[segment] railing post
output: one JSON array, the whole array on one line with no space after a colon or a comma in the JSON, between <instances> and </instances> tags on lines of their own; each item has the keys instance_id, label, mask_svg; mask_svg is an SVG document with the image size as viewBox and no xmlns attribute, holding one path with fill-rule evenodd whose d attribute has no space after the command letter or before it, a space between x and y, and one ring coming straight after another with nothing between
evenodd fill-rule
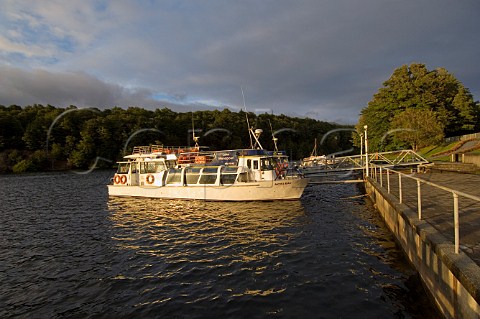
<instances>
[{"instance_id":1,"label":"railing post","mask_svg":"<svg viewBox=\"0 0 480 319\"><path fill-rule=\"evenodd\" d=\"M417 180L417 191L418 199L417 197L418 213L418 217L420 221L422 218L422 210L421 193L421 184L420 180Z\"/></svg>"},{"instance_id":2,"label":"railing post","mask_svg":"<svg viewBox=\"0 0 480 319\"><path fill-rule=\"evenodd\" d=\"M387 174L386 172L387 176L387 190L389 194L390 192L390 176L389 178L390 174L390 170L388 168L387 170Z\"/></svg>"},{"instance_id":3,"label":"railing post","mask_svg":"<svg viewBox=\"0 0 480 319\"><path fill-rule=\"evenodd\" d=\"M453 193L454 205L454 227L455 247L455 253L459 254L459 215L458 198L458 194L454 192L451 193Z\"/></svg>"},{"instance_id":4,"label":"railing post","mask_svg":"<svg viewBox=\"0 0 480 319\"><path fill-rule=\"evenodd\" d=\"M401 173L398 173L399 177L399 203L401 204L403 202L402 195L402 178Z\"/></svg>"},{"instance_id":5,"label":"railing post","mask_svg":"<svg viewBox=\"0 0 480 319\"><path fill-rule=\"evenodd\" d=\"M383 186L383 181L382 170L383 172L382 167L380 167L379 169L380 173L379 171L380 177L380 186L384 187Z\"/></svg>"},{"instance_id":6,"label":"railing post","mask_svg":"<svg viewBox=\"0 0 480 319\"><path fill-rule=\"evenodd\" d=\"M365 153L365 157L366 163L365 161L366 169L367 179L369 176L369 163L368 146L368 137L367 132L368 126L366 125L364 125L364 131Z\"/></svg>"}]
</instances>

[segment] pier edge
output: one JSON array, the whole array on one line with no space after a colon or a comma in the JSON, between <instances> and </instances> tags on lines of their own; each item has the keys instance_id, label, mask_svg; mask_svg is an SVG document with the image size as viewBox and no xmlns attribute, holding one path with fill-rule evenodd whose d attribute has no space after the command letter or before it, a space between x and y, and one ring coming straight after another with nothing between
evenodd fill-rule
<instances>
[{"instance_id":1,"label":"pier edge","mask_svg":"<svg viewBox=\"0 0 480 319\"><path fill-rule=\"evenodd\" d=\"M432 226L426 222L418 219L416 213L406 205L402 204L372 179L368 178L364 182L367 194L371 199L390 230L394 235L398 243L411 263L419 273L423 284L430 294L442 314L447 318L480 318L480 267L464 253L455 254L454 245Z\"/></svg>"}]
</instances>

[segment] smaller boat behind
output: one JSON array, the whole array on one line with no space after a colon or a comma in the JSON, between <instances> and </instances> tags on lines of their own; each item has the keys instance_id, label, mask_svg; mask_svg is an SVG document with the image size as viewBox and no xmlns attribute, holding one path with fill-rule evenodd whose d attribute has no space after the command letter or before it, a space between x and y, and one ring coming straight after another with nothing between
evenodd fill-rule
<instances>
[{"instance_id":1,"label":"smaller boat behind","mask_svg":"<svg viewBox=\"0 0 480 319\"><path fill-rule=\"evenodd\" d=\"M317 155L317 139L315 139L314 146L310 156L303 159L302 161L302 165L304 168L325 166L327 163L327 157L324 155Z\"/></svg>"}]
</instances>

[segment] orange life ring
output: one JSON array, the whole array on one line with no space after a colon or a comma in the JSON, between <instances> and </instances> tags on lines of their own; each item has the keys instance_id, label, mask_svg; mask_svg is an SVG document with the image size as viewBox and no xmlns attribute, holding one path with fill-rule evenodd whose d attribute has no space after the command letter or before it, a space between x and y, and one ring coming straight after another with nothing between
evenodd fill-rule
<instances>
[{"instance_id":1,"label":"orange life ring","mask_svg":"<svg viewBox=\"0 0 480 319\"><path fill-rule=\"evenodd\" d=\"M121 183L121 179L120 175L115 175L114 180L114 184L119 184Z\"/></svg>"},{"instance_id":2,"label":"orange life ring","mask_svg":"<svg viewBox=\"0 0 480 319\"><path fill-rule=\"evenodd\" d=\"M153 184L155 180L154 176L150 174L146 177L146 182L149 184Z\"/></svg>"},{"instance_id":3,"label":"orange life ring","mask_svg":"<svg viewBox=\"0 0 480 319\"><path fill-rule=\"evenodd\" d=\"M125 184L127 182L127 178L126 175L122 175L120 179L121 184Z\"/></svg>"}]
</instances>

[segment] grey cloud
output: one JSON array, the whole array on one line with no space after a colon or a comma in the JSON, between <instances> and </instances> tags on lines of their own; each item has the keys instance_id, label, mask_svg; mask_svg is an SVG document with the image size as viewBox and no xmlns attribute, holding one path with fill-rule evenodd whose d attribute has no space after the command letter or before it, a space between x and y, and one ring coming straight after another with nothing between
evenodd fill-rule
<instances>
[{"instance_id":1,"label":"grey cloud","mask_svg":"<svg viewBox=\"0 0 480 319\"><path fill-rule=\"evenodd\" d=\"M191 110L184 105L172 103L168 101L158 101L151 98L152 92L147 89L130 89L102 81L95 77L81 72L71 73L62 73L39 70L28 71L17 68L0 65L0 104L7 106L14 104L22 106L36 104L49 104L61 107L72 105L80 107L94 107L103 108L137 106L150 108L167 107L181 111Z\"/></svg>"},{"instance_id":2,"label":"grey cloud","mask_svg":"<svg viewBox=\"0 0 480 319\"><path fill-rule=\"evenodd\" d=\"M397 67L414 62L425 63L430 70L442 66L452 73L470 89L477 100L480 93L480 71L476 67L480 49L477 23L480 3L473 1L396 1L390 0L279 1L211 1L205 2L191 1L176 5L162 3L112 4L98 17L115 16L119 28L112 27L112 22L104 22L105 30L95 30L98 36L87 50L61 55L60 61L54 65L56 70L82 70L82 73L31 73L10 67L13 79L0 78L0 103L23 104L54 100L64 104L76 101L95 106L136 105L151 108L163 104L151 98L153 92L171 96L175 107L208 107L198 101L217 101L216 105L228 105L238 109L243 106L240 87L244 87L247 109L270 109L277 113L292 114L343 123L355 123L361 110ZM15 76L23 78L26 85L15 85ZM49 90L59 85L65 88Z\"/></svg>"}]
</instances>

